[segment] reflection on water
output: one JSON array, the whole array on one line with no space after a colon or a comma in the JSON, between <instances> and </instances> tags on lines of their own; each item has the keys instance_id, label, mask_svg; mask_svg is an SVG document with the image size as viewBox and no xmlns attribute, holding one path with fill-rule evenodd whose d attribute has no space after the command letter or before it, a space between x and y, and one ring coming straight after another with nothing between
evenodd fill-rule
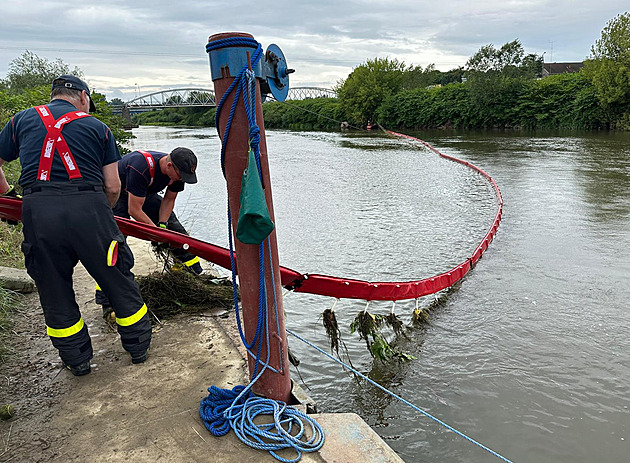
<instances>
[{"instance_id":1,"label":"reflection on water","mask_svg":"<svg viewBox=\"0 0 630 463\"><path fill-rule=\"evenodd\" d=\"M357 312L365 308L364 301L341 300L335 311L354 365L372 378L461 431L515 461L589 461L626 462L630 443L630 339L629 335L630 265L630 135L620 134L522 136L506 133L456 133L437 131L418 135L445 153L473 162L495 178L505 198L504 217L496 238L478 265L420 329L411 328L395 343L418 358L408 363L387 366L371 360L362 342L349 333L349 325ZM297 270L373 280L405 280L425 277L448 269L468 256L488 229L496 211L496 199L484 178L465 167L445 160L410 143L373 134L303 133L275 131L267 133L281 263ZM322 411L357 412L407 461L440 462L486 462L494 457L378 390L352 377L308 348L290 338L291 348L301 360L300 371ZM135 130L134 147L170 151L176 146L189 146L200 158L199 184L187 186L175 208L193 236L226 246L225 187L219 164L219 142L213 129L140 128ZM330 298L293 294L284 299L288 326L324 349L329 347L318 315L334 303ZM414 302L398 301L395 312L408 323ZM369 310L386 315L393 305L389 302L372 302ZM431 296L420 302L429 305Z\"/></svg>"}]
</instances>

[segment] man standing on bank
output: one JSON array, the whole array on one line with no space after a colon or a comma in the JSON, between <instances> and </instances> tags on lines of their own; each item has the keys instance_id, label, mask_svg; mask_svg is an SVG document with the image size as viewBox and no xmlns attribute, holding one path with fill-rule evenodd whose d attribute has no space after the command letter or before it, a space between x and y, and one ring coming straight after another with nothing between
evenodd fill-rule
<instances>
[{"instance_id":1,"label":"man standing on bank","mask_svg":"<svg viewBox=\"0 0 630 463\"><path fill-rule=\"evenodd\" d=\"M88 374L93 353L90 337L75 299L72 281L74 268L79 260L109 295L117 316L116 320L123 347L130 354L133 364L146 361L151 337L151 327L146 308L132 273L133 256L115 222L111 207L118 199L120 187L117 165L120 155L110 128L87 113L95 110L88 87L81 79L71 75L62 75L52 82L51 103L25 110L14 116L0 133L0 192L11 192L1 167L3 163L20 158L22 171L19 182L23 189L22 217L24 238L22 246L27 270L37 285L49 335L65 366L76 376Z\"/></svg>"},{"instance_id":2,"label":"man standing on bank","mask_svg":"<svg viewBox=\"0 0 630 463\"><path fill-rule=\"evenodd\" d=\"M185 183L192 184L196 183L197 158L191 149L178 147L169 154L163 152L138 150L125 155L117 164L122 187L121 195L113 209L114 215L126 218L131 217L137 221L178 232L184 234L188 234L177 218L173 210L178 193L184 190ZM169 248L176 259L196 274L201 274L203 270L198 257L191 254L182 248ZM107 291L102 292L97 279L96 303L102 305L104 318L108 320L115 309L110 304L106 295ZM164 196L158 194L166 188Z\"/></svg>"}]
</instances>

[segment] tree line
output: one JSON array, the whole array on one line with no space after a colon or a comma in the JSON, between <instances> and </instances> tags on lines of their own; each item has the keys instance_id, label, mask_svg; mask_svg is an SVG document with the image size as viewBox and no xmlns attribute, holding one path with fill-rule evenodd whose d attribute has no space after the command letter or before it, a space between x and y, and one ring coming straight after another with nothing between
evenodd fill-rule
<instances>
[{"instance_id":1,"label":"tree line","mask_svg":"<svg viewBox=\"0 0 630 463\"><path fill-rule=\"evenodd\" d=\"M630 13L626 12L610 20L591 49L591 53L580 72L542 77L543 56L526 53L518 38L497 48L491 44L482 47L462 66L443 73L432 66L409 66L395 59L374 58L356 67L347 77L336 85L337 98L323 98L281 103L271 102L263 105L266 127L298 129L337 129L340 121L347 121L350 126L362 128L369 123L379 123L386 127L401 129L446 128L582 129L593 130L630 130ZM214 126L214 109L192 108L173 108L139 114L135 119L141 124Z\"/></svg>"},{"instance_id":2,"label":"tree line","mask_svg":"<svg viewBox=\"0 0 630 463\"><path fill-rule=\"evenodd\" d=\"M72 68L60 59L52 61L40 57L30 51L26 51L19 57L13 60L9 65L6 77L0 81L0 127L4 127L7 121L18 112L33 106L46 104L50 101L51 85L53 80L57 77L64 74L71 74L84 79L83 71L76 67ZM92 91L91 96L97 110L93 115L110 127L122 153L129 152L124 146L126 141L132 138L132 134L123 129L124 122L121 117L113 114L109 104L107 103L105 95Z\"/></svg>"},{"instance_id":3,"label":"tree line","mask_svg":"<svg viewBox=\"0 0 630 463\"><path fill-rule=\"evenodd\" d=\"M297 128L333 128L337 126L329 117L361 127L377 121L386 127L412 129L451 127L456 128L586 129L630 130L630 13L625 12L610 20L591 50L591 55L580 72L542 77L543 58L534 54L526 54L519 40L511 41L496 49L492 44L483 47L469 59L464 67L441 73L430 66L425 69L410 67L394 59L376 58L358 66L336 87L338 99L317 103L310 101L292 102L291 106L275 103L265 106L265 121L267 126ZM321 111L322 117L314 117L310 110ZM309 111L300 115L299 108Z\"/></svg>"}]
</instances>

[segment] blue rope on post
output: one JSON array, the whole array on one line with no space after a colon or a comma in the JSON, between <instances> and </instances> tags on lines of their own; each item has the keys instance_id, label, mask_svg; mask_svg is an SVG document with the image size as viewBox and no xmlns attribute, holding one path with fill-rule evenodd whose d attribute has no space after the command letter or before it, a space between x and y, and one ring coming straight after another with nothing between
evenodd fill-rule
<instances>
[{"instance_id":1,"label":"blue rope on post","mask_svg":"<svg viewBox=\"0 0 630 463\"><path fill-rule=\"evenodd\" d=\"M246 386L239 385L230 390L212 386L208 389L209 395L201 400L199 413L207 429L215 436L225 436L231 428L240 440L251 447L268 451L280 462L293 463L300 461L303 452L315 452L323 446L325 438L323 430L315 420L291 406L279 401L258 397L251 392L251 388L267 369L278 372L269 365L270 345L268 325L267 290L265 283L265 242L261 243L259 249L259 307L256 329L253 339L248 343L241 324L238 302L232 231L232 218L228 199L227 213L228 217L228 237L230 253L234 304L239 334L248 354L255 358L255 365L250 384ZM225 151L233 118L239 98L242 94L249 127L249 145L255 156L258 173L262 180L260 157L260 130L256 122L255 106L256 102L256 79L254 73L245 66L230 85L217 106L215 121L222 142L221 153L221 167L225 177ZM247 46L257 48L251 57L251 66L255 67L262 55L262 47L256 40L248 38L230 38L211 42L206 47L207 52L228 46ZM223 137L220 132L219 125L220 114L227 98L234 91L234 96ZM257 424L253 420L260 415L269 415L273 417L273 423ZM277 452L286 449L296 451L296 456L290 460L281 456ZM274 277L271 271L276 321L278 325L278 311ZM260 362L264 335L267 354L265 362ZM306 430L310 428L311 438L306 438ZM257 345L256 354L250 351ZM267 237L267 245L271 246ZM303 425L308 422L308 428Z\"/></svg>"}]
</instances>

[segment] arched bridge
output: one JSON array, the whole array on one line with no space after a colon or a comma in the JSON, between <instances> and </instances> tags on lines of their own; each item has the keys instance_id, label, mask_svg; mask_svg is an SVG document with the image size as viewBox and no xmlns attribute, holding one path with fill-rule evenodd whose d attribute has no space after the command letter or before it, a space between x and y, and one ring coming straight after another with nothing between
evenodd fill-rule
<instances>
[{"instance_id":1,"label":"arched bridge","mask_svg":"<svg viewBox=\"0 0 630 463\"><path fill-rule=\"evenodd\" d=\"M215 107L217 103L213 89L203 88L190 88L184 88L164 90L136 97L128 101L121 107L115 107L114 112L122 111L124 115L127 111L132 112L173 107ZM331 89L316 87L294 87L289 90L287 100L301 100L309 98L336 97L336 92Z\"/></svg>"},{"instance_id":2,"label":"arched bridge","mask_svg":"<svg viewBox=\"0 0 630 463\"><path fill-rule=\"evenodd\" d=\"M216 101L214 91L210 89L200 88L180 88L160 91L140 96L128 101L124 105L132 111L138 109L145 110L172 107L212 107L216 106Z\"/></svg>"},{"instance_id":3,"label":"arched bridge","mask_svg":"<svg viewBox=\"0 0 630 463\"><path fill-rule=\"evenodd\" d=\"M312 98L320 98L324 97L333 98L337 96L336 92L333 90L328 88L312 87L294 87L289 89L287 100L300 100Z\"/></svg>"}]
</instances>

